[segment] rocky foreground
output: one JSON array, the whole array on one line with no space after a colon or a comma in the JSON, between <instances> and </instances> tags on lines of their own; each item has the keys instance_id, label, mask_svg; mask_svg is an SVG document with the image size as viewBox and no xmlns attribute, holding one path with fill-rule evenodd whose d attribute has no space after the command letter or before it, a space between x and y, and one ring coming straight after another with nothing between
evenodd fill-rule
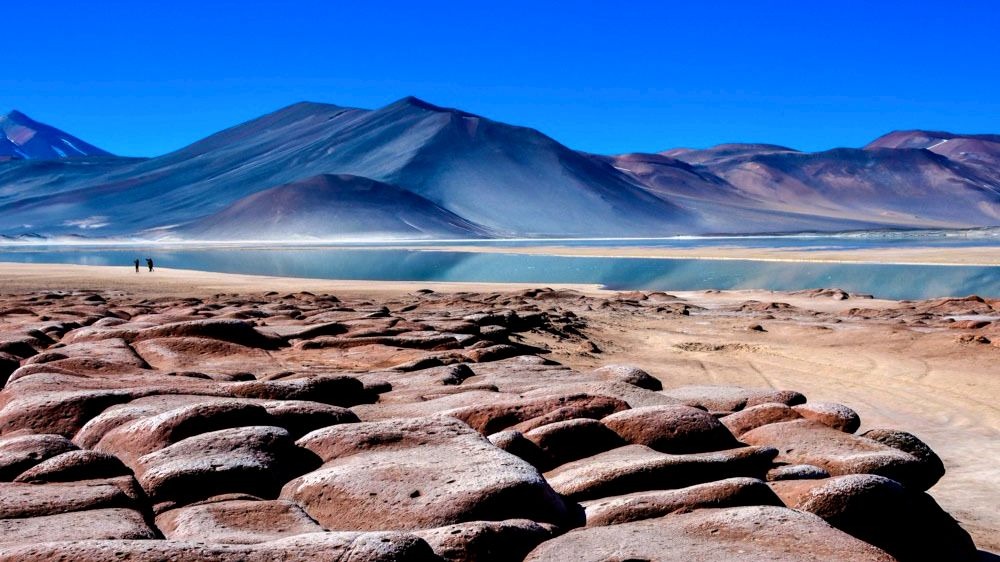
<instances>
[{"instance_id":1,"label":"rocky foreground","mask_svg":"<svg viewBox=\"0 0 1000 562\"><path fill-rule=\"evenodd\" d=\"M697 306L662 292L591 296L568 291L439 294L427 290L377 301L310 293L148 298L119 292L55 292L6 295L0 301L0 557L4 560L503 560L976 560L971 537L926 493L946 472L943 462L922 440L898 427L859 431L860 416L843 404L810 401L794 390L706 386L663 388L660 380L635 367L615 365L577 371L547 358L553 345L598 355L599 347L588 335L587 314L601 310L621 315L689 316ZM907 304L904 321L931 325L958 311L999 310L979 299ZM783 312L774 304L752 302L739 305L772 317ZM902 315L861 306L843 317ZM959 345L990 343L981 334Z\"/></svg>"}]
</instances>

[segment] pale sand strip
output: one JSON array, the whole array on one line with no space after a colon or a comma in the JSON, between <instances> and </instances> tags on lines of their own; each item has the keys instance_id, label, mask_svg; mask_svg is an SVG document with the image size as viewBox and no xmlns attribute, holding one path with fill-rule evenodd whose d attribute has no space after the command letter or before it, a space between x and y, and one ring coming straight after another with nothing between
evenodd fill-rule
<instances>
[{"instance_id":1,"label":"pale sand strip","mask_svg":"<svg viewBox=\"0 0 1000 562\"><path fill-rule=\"evenodd\" d=\"M119 267L64 264L7 263L0 262L0 292L15 292L39 290L80 290L85 289L116 290L155 294L200 294L224 292L246 293L275 291L284 293L302 291L348 294L388 295L412 292L421 289L429 289L439 292L459 292L463 291L486 292L523 290L542 286L563 289L573 289L589 294L611 293L594 284L504 283L372 281L366 280L332 280L221 273L156 267L153 273L147 272L144 267L137 274L129 264Z\"/></svg>"}]
</instances>

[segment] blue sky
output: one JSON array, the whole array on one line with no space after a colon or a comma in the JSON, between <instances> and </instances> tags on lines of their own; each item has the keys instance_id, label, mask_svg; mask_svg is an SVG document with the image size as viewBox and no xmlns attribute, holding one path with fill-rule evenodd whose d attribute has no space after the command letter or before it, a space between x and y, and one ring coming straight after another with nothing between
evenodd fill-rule
<instances>
[{"instance_id":1,"label":"blue sky","mask_svg":"<svg viewBox=\"0 0 1000 562\"><path fill-rule=\"evenodd\" d=\"M719 2L369 1L364 2L302 1L268 2L214 0L161 2L52 0L4 5L5 62L0 78L0 112L15 108L113 152L128 155L158 155L219 130L301 100L374 108L408 95L542 131L573 148L602 153L657 151L679 146L700 147L730 141L769 142L809 150L861 145L888 130L908 128L1000 133L1000 4L993 2L758 1Z\"/></svg>"}]
</instances>

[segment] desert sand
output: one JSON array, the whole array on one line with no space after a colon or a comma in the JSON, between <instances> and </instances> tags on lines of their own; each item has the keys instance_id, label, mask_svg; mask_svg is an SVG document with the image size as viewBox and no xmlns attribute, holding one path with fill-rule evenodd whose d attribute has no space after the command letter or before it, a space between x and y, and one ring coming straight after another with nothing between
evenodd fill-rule
<instances>
[{"instance_id":1,"label":"desert sand","mask_svg":"<svg viewBox=\"0 0 1000 562\"><path fill-rule=\"evenodd\" d=\"M125 268L0 263L0 330L12 375L0 397L0 454L0 486L14 487L0 505L0 559L68 557L95 559L117 551L143 558L263 559L295 548L301 555L353 545L358 560L425 559L427 545L446 560L468 559L475 550L503 547L530 560L583 559L586 548L607 548L606 556L645 556L620 536L655 537L665 529L692 539L676 559L809 559L791 554L797 536L809 536L807 547L846 559L909 560L936 547L940 556L967 556L961 533L942 512L923 506L926 491L986 551L1000 552L1000 407L1000 302L975 298L904 302L859 298L839 291L620 293L594 287L325 281L168 270L136 274ZM657 493L658 483L636 477L665 471L684 481L678 465L718 475L691 488ZM285 466L291 439L317 459L314 467ZM215 456L227 480L218 482L191 466ZM682 420L672 442L649 430L672 415ZM868 492L881 498L877 526L860 515ZM575 528L568 505L586 510L586 528ZM440 487L438 473L458 479L462 493ZM442 411L490 437L488 443L465 425L439 421ZM25 462L23 439L45 433ZM905 491L893 488L868 472L903 480ZM895 430L913 434L934 451L929 454ZM833 453L845 448L882 468ZM74 400L81 394L106 397L84 406ZM113 542L45 543L61 537ZM521 458L523 466L499 456L496 446ZM422 445L408 450L398 435L409 435ZM724 529L721 537L702 534L706 526ZM933 469L935 452L944 464L943 477ZM426 451L428 466L407 464ZM276 477L271 487L250 482ZM410 533L373 535L390 528ZM551 499L549 485L566 500Z\"/></svg>"}]
</instances>

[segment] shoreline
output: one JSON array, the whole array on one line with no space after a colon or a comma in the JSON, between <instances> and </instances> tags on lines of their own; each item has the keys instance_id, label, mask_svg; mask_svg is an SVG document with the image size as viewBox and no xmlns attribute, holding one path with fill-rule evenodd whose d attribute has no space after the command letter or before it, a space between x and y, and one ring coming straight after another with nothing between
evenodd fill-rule
<instances>
[{"instance_id":1,"label":"shoreline","mask_svg":"<svg viewBox=\"0 0 1000 562\"><path fill-rule=\"evenodd\" d=\"M275 291L289 293L306 292L384 296L403 295L426 289L439 293L483 292L506 293L542 288L575 291L582 295L606 297L636 291L657 292L653 289L618 289L595 283L506 282L334 279L220 272L189 269L157 267L152 274L143 269L137 274L130 265L115 266L49 263L0 262L0 294L44 290L105 290L162 295L199 295L223 292L248 293ZM755 299L759 300L779 298L786 302L815 306L821 303L824 309L849 307L863 301L866 307L890 305L906 300L923 300L882 297L857 299L862 293L852 293L834 284L796 289L732 288L665 289L661 291L692 301L724 301ZM841 301L811 298L808 292L822 289L841 289L855 297ZM925 299L964 297L968 295L941 295Z\"/></svg>"},{"instance_id":2,"label":"shoreline","mask_svg":"<svg viewBox=\"0 0 1000 562\"><path fill-rule=\"evenodd\" d=\"M607 288L598 284L552 283L391 281L371 280L343 280L257 275L157 267L152 275L145 271L134 273L130 266L98 266L71 264L41 264L10 262L0 262L0 294L47 290L63 290L72 291L91 290L118 291L137 294L198 296L222 292L247 294L271 291L293 293L297 292L334 293L354 297L368 295L382 297L405 295L427 289L440 293L484 292L507 293L542 288L577 292L583 296L610 297L634 291ZM710 308L751 300L772 301L777 298L792 305L824 312L842 311L863 303L866 308L887 308L901 303L899 299L874 298L820 299L810 296L808 289L799 291L760 289L700 289L666 291L671 295Z\"/></svg>"},{"instance_id":3,"label":"shoreline","mask_svg":"<svg viewBox=\"0 0 1000 562\"><path fill-rule=\"evenodd\" d=\"M98 266L71 264L44 264L13 262L0 262L0 292L15 292L27 290L59 289L80 290L89 284L105 290L139 291L168 294L202 294L208 292L238 292L245 293L273 291L284 292L338 292L348 294L376 294L381 295L402 294L424 289L447 293L516 291L540 287L573 290L590 295L613 294L617 292L594 284L548 283L431 282L411 281L343 280L240 274L157 267L152 274L144 271L135 274L130 266Z\"/></svg>"},{"instance_id":4,"label":"shoreline","mask_svg":"<svg viewBox=\"0 0 1000 562\"><path fill-rule=\"evenodd\" d=\"M444 252L547 256L569 258L642 259L727 261L749 261L791 263L988 267L1000 267L1000 245L986 245L940 248L936 247L825 249L819 247L780 248L776 247L757 248L744 246L676 247L644 246L574 246L555 244L540 246L505 246L456 242L443 245L408 243L338 243L320 244L294 243L239 243L143 244L73 245L58 244L47 246L26 245L0 246L10 252L46 251L42 248L92 248L104 250L147 249L193 251L213 250L296 251L323 250Z\"/></svg>"},{"instance_id":5,"label":"shoreline","mask_svg":"<svg viewBox=\"0 0 1000 562\"><path fill-rule=\"evenodd\" d=\"M413 246L370 247L356 247L351 249L384 249L447 252L489 253L521 255L542 255L558 257L570 257L725 261L749 261L795 263L941 266L987 267L1000 266L1000 246L976 246L942 249L934 248L819 250L772 248L724 247L674 248L646 247L580 247L558 246L518 247L492 247L455 245L451 246L417 247Z\"/></svg>"}]
</instances>

